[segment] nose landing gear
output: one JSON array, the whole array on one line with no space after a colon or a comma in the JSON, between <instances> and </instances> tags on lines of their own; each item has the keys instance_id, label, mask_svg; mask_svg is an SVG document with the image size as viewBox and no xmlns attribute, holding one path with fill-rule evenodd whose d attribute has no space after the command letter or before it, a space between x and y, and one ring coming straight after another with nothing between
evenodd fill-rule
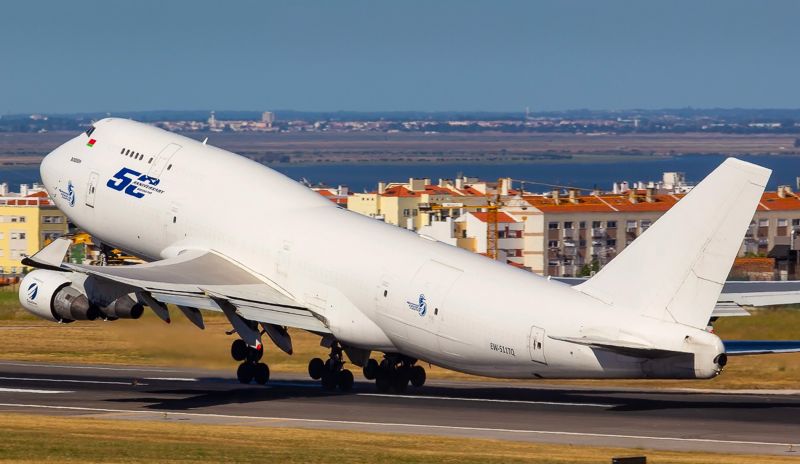
<instances>
[{"instance_id":1,"label":"nose landing gear","mask_svg":"<svg viewBox=\"0 0 800 464\"><path fill-rule=\"evenodd\" d=\"M344 368L343 348L337 343L334 343L331 347L331 351L328 360L324 361L319 358L313 358L309 363L308 368L308 372L311 378L315 380L320 380L324 389L329 390L333 390L338 389L344 392L352 390L354 379L352 372Z\"/></svg>"}]
</instances>

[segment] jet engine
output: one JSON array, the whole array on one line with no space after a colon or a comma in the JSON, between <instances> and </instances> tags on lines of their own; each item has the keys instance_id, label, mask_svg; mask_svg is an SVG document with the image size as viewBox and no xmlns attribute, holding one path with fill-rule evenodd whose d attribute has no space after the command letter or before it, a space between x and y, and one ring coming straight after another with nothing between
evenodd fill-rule
<instances>
[{"instance_id":1,"label":"jet engine","mask_svg":"<svg viewBox=\"0 0 800 464\"><path fill-rule=\"evenodd\" d=\"M22 306L28 311L41 318L56 322L71 322L77 320L95 320L100 314L99 309L91 305L87 297L78 289L72 286L73 282L63 273L49 270L34 270L25 276L20 285L19 292L19 299Z\"/></svg>"},{"instance_id":2,"label":"jet engine","mask_svg":"<svg viewBox=\"0 0 800 464\"><path fill-rule=\"evenodd\" d=\"M135 301L128 295L123 295L111 302L111 303L101 308L102 315L111 320L120 319L137 319L143 315L144 307L142 304Z\"/></svg>"}]
</instances>

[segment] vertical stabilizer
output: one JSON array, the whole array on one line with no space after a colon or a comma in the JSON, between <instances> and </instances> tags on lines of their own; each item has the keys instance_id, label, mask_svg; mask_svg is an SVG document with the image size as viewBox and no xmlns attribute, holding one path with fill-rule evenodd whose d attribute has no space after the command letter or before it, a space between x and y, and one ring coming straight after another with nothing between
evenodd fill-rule
<instances>
[{"instance_id":1,"label":"vertical stabilizer","mask_svg":"<svg viewBox=\"0 0 800 464\"><path fill-rule=\"evenodd\" d=\"M771 173L768 169L732 158L725 161L592 278L574 288L622 310L700 328L705 327L733 263Z\"/></svg>"}]
</instances>

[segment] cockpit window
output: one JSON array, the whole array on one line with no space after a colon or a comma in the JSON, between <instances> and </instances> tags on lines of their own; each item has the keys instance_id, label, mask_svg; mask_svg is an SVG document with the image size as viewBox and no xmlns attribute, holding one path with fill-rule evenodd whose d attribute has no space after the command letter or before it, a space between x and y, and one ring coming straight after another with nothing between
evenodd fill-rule
<instances>
[{"instance_id":1,"label":"cockpit window","mask_svg":"<svg viewBox=\"0 0 800 464\"><path fill-rule=\"evenodd\" d=\"M90 128L85 131L85 134L90 137L95 130L95 128L96 127L92 126Z\"/></svg>"}]
</instances>

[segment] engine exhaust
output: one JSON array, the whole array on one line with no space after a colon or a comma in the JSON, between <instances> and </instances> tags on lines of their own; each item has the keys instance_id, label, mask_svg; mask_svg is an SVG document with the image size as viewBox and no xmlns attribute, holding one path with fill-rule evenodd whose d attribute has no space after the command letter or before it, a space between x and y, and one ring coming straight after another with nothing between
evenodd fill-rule
<instances>
[{"instance_id":1,"label":"engine exhaust","mask_svg":"<svg viewBox=\"0 0 800 464\"><path fill-rule=\"evenodd\" d=\"M142 316L144 309L143 305L135 301L127 295L124 295L101 309L102 314L108 319L137 319Z\"/></svg>"},{"instance_id":2,"label":"engine exhaust","mask_svg":"<svg viewBox=\"0 0 800 464\"><path fill-rule=\"evenodd\" d=\"M87 297L74 288L69 286L65 286L54 295L52 305L53 311L61 320L95 320L100 314L98 309L89 304Z\"/></svg>"}]
</instances>

